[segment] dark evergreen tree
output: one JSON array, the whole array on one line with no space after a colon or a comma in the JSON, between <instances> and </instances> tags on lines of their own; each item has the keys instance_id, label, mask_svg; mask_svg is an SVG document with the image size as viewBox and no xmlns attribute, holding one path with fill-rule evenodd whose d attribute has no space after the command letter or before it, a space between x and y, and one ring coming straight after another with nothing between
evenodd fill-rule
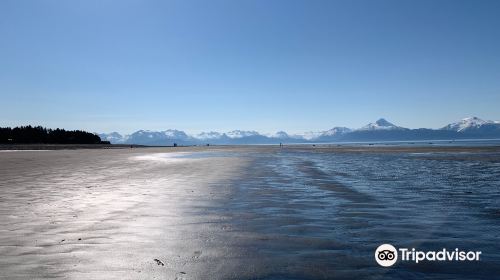
<instances>
[{"instance_id":1,"label":"dark evergreen tree","mask_svg":"<svg viewBox=\"0 0 500 280\"><path fill-rule=\"evenodd\" d=\"M30 126L24 126L12 128L8 127L0 127L0 143L5 144L79 144L97 144L101 143L100 137L92 133L79 130L69 131L62 129L49 129L39 126L34 127Z\"/></svg>"}]
</instances>

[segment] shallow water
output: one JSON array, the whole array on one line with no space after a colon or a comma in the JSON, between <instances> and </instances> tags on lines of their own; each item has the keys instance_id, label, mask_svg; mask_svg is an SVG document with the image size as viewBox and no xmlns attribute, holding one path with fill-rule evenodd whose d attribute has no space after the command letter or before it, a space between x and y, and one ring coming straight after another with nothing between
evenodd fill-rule
<instances>
[{"instance_id":1,"label":"shallow water","mask_svg":"<svg viewBox=\"0 0 500 280\"><path fill-rule=\"evenodd\" d=\"M265 274L275 277L307 279L345 277L420 278L490 278L494 275L500 275L500 153L426 153L421 155L416 153L347 153L307 152L283 149L274 153L257 153L242 155L252 158L253 164L247 169L243 178L234 183L238 190L237 197L227 206L239 229L259 235L258 241L249 245L259 257L267 260L268 267L264 268ZM373 256L375 248L382 243L390 243L397 247L414 248L425 251L429 250L454 249L482 251L482 259L478 262L422 262L417 265L411 262L399 263L390 269L378 267Z\"/></svg>"},{"instance_id":2,"label":"shallow water","mask_svg":"<svg viewBox=\"0 0 500 280\"><path fill-rule=\"evenodd\" d=\"M375 279L491 279L500 274L500 153L469 150L465 152L419 151L402 152L388 151L351 152L304 148L234 147L195 150L141 149L106 151L55 151L48 153L0 153L0 262L1 278L10 279L42 278L99 279L322 279L366 278ZM390 268L381 268L374 260L374 249L382 243L421 250L456 249L482 251L480 262L399 262Z\"/></svg>"}]
</instances>

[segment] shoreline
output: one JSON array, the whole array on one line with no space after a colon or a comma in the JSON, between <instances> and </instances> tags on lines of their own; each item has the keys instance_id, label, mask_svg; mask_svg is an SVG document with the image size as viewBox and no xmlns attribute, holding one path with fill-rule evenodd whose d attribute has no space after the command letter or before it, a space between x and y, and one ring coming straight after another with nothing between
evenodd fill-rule
<instances>
[{"instance_id":1,"label":"shoreline","mask_svg":"<svg viewBox=\"0 0 500 280\"><path fill-rule=\"evenodd\" d=\"M286 144L282 147L275 145L222 145L200 146L154 146L122 144L0 144L0 151L15 151L38 150L71 150L94 149L167 149L174 151L182 150L203 151L207 151L232 149L255 150L261 151L264 150L282 151L293 150L315 151L339 153L419 153L442 152L481 152L485 153L490 152L500 152L500 145L496 144L490 145L478 146L456 145L452 146L440 145L431 145L427 146L413 145L396 146L394 145L364 145L342 144Z\"/></svg>"}]
</instances>

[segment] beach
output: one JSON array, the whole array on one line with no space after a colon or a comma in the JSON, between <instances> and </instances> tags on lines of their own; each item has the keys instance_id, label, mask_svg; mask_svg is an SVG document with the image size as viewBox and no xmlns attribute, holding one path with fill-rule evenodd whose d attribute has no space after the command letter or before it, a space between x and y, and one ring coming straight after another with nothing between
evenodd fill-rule
<instances>
[{"instance_id":1,"label":"beach","mask_svg":"<svg viewBox=\"0 0 500 280\"><path fill-rule=\"evenodd\" d=\"M337 279L351 278L396 279L486 278L499 273L500 249L498 241L500 229L500 147L409 147L303 146L282 147L270 146L193 147L4 151L0 153L0 278L5 279ZM481 262L462 264L401 264L389 269L378 266L373 257L374 249L385 242L410 247L428 248L459 247L484 250Z\"/></svg>"}]
</instances>

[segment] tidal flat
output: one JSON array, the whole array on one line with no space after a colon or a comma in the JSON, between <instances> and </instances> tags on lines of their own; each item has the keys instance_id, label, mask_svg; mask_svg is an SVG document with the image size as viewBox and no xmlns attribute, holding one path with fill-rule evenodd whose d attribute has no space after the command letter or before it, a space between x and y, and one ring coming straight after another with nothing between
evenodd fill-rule
<instances>
[{"instance_id":1,"label":"tidal flat","mask_svg":"<svg viewBox=\"0 0 500 280\"><path fill-rule=\"evenodd\" d=\"M0 151L0 279L6 279L343 279L493 279L500 274L500 147L418 147L298 146L248 146L56 150L38 151ZM474 262L399 262L389 268L379 267L374 258L375 249L382 243L423 250L456 249L482 251L481 260Z\"/></svg>"}]
</instances>

